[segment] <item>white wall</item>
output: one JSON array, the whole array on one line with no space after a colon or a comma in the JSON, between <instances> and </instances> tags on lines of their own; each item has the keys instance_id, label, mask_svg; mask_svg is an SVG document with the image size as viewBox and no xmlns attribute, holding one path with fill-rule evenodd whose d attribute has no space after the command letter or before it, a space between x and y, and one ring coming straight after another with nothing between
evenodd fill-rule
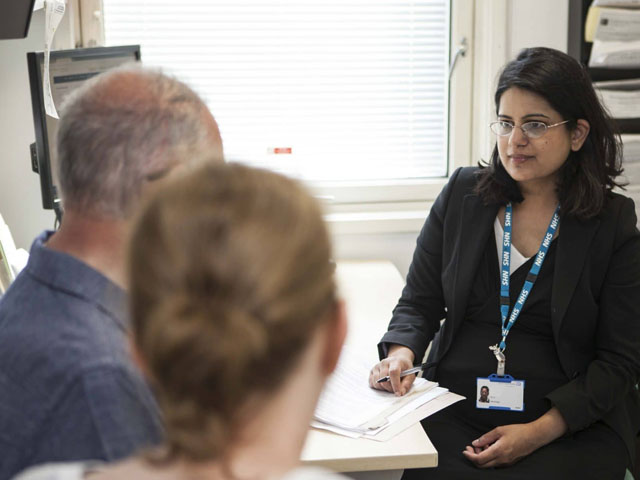
<instances>
[{"instance_id":1,"label":"white wall","mask_svg":"<svg viewBox=\"0 0 640 480\"><path fill-rule=\"evenodd\" d=\"M33 124L25 52L43 49L43 11L34 12L29 38L22 40L0 41L0 63L4 72L0 77L0 164L0 210L11 230L18 246L28 248L32 240L40 231L53 225L53 213L42 210L38 176L31 172L28 145L34 141ZM509 0L506 21L507 57L512 58L522 48L528 46L548 46L566 51L568 30L568 0ZM388 259L394 262L404 277L408 268L415 244L416 232L374 234L347 234L335 235L335 253L337 259ZM478 0L480 5L493 0ZM493 79L496 72L487 72ZM475 28L484 28L481 24Z\"/></svg>"},{"instance_id":2,"label":"white wall","mask_svg":"<svg viewBox=\"0 0 640 480\"><path fill-rule=\"evenodd\" d=\"M486 126L495 119L494 94L499 73L505 63L515 58L522 48L541 46L553 48L566 52L568 37L568 20L569 0L476 0L474 43L474 79L473 124L477 126L472 133L472 163L489 158L495 143Z\"/></svg>"},{"instance_id":3,"label":"white wall","mask_svg":"<svg viewBox=\"0 0 640 480\"><path fill-rule=\"evenodd\" d=\"M541 46L553 48L567 52L569 14L569 0L509 0L510 14L507 26L509 58L514 58L521 49L527 47Z\"/></svg>"}]
</instances>

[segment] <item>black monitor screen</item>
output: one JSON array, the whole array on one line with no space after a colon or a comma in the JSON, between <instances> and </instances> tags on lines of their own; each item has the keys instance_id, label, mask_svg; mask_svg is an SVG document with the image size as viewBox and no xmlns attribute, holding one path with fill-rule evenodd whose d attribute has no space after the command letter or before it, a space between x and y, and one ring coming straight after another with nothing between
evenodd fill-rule
<instances>
[{"instance_id":1,"label":"black monitor screen","mask_svg":"<svg viewBox=\"0 0 640 480\"><path fill-rule=\"evenodd\" d=\"M0 0L0 39L8 39L25 38L28 33L35 0Z\"/></svg>"},{"instance_id":2,"label":"black monitor screen","mask_svg":"<svg viewBox=\"0 0 640 480\"><path fill-rule=\"evenodd\" d=\"M126 63L140 61L140 46L105 47L52 51L50 55L50 79L52 98L57 109L59 109L65 98L86 80L98 74ZM58 128L58 120L46 114L43 91L44 59L44 52L29 52L27 56L36 141L34 150L32 145L32 168L40 174L43 209L55 209L59 200L55 186L58 182L55 175L56 155L55 141Z\"/></svg>"}]
</instances>

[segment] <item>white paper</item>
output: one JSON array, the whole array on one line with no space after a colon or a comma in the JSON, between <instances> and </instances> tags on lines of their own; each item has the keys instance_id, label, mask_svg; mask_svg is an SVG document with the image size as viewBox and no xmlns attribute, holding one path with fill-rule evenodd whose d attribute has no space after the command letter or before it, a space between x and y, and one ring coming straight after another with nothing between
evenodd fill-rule
<instances>
[{"instance_id":1,"label":"white paper","mask_svg":"<svg viewBox=\"0 0 640 480\"><path fill-rule=\"evenodd\" d=\"M629 187L636 187L640 186L640 134L622 134L621 138L623 146L623 165L624 170L622 175L625 180L629 182ZM631 192L621 192L624 194L629 196ZM639 206L637 200L635 205Z\"/></svg>"},{"instance_id":2,"label":"white paper","mask_svg":"<svg viewBox=\"0 0 640 480\"><path fill-rule=\"evenodd\" d=\"M603 104L607 109L612 117L616 119L640 118L640 91L631 92L615 90L610 90L608 91L600 91L599 93Z\"/></svg>"},{"instance_id":3,"label":"white paper","mask_svg":"<svg viewBox=\"0 0 640 480\"><path fill-rule=\"evenodd\" d=\"M34 2L34 6L33 11L36 11L44 8L44 0L37 0Z\"/></svg>"},{"instance_id":4,"label":"white paper","mask_svg":"<svg viewBox=\"0 0 640 480\"><path fill-rule=\"evenodd\" d=\"M446 391L444 394L440 395L400 418L390 423L386 426L372 434L371 432L364 433L363 437L369 439L377 441L384 442L389 440L403 431L431 415L457 402L465 399L465 397Z\"/></svg>"},{"instance_id":5,"label":"white paper","mask_svg":"<svg viewBox=\"0 0 640 480\"><path fill-rule=\"evenodd\" d=\"M640 41L640 11L636 10L631 10L611 8L602 8L599 13L599 17L595 33L595 39L607 42L619 42Z\"/></svg>"},{"instance_id":6,"label":"white paper","mask_svg":"<svg viewBox=\"0 0 640 480\"><path fill-rule=\"evenodd\" d=\"M640 10L636 10L613 8L599 8L595 30L593 45L589 61L589 66L596 67L632 68L640 65Z\"/></svg>"},{"instance_id":7,"label":"white paper","mask_svg":"<svg viewBox=\"0 0 640 480\"><path fill-rule=\"evenodd\" d=\"M622 134L621 138L623 146L623 162L640 162L640 134Z\"/></svg>"},{"instance_id":8,"label":"white paper","mask_svg":"<svg viewBox=\"0 0 640 480\"><path fill-rule=\"evenodd\" d=\"M630 68L632 68L640 66L640 41L616 42L608 42L595 39L593 45L589 62L590 67Z\"/></svg>"},{"instance_id":9,"label":"white paper","mask_svg":"<svg viewBox=\"0 0 640 480\"><path fill-rule=\"evenodd\" d=\"M364 436L373 438L396 422L415 411L427 403L439 397L448 393L448 389L441 387L435 387L420 395L416 395L414 399L397 410L388 416L385 424L373 429L365 429L359 428L351 429L343 428L316 420L311 423L311 426L323 429L346 436L353 438L357 438ZM416 422L423 418L417 418Z\"/></svg>"},{"instance_id":10,"label":"white paper","mask_svg":"<svg viewBox=\"0 0 640 480\"><path fill-rule=\"evenodd\" d=\"M45 0L45 35L44 68L43 91L46 114L54 118L59 119L55 106L51 91L50 76L50 69L49 69L51 45L57 29L65 13L66 4L66 0Z\"/></svg>"},{"instance_id":11,"label":"white paper","mask_svg":"<svg viewBox=\"0 0 640 480\"><path fill-rule=\"evenodd\" d=\"M437 387L436 383L417 377L411 390L400 398L389 392L372 389L368 383L370 365L349 348L345 347L341 355L337 368L328 381L321 395L314 415L316 420L344 429L363 432L371 430L386 424L391 413L410 403L430 389Z\"/></svg>"},{"instance_id":12,"label":"white paper","mask_svg":"<svg viewBox=\"0 0 640 480\"><path fill-rule=\"evenodd\" d=\"M428 391L422 395L417 396L416 398L399 409L388 417L389 422L391 423L410 413L426 403L438 397L447 393L448 389L438 386Z\"/></svg>"},{"instance_id":13,"label":"white paper","mask_svg":"<svg viewBox=\"0 0 640 480\"><path fill-rule=\"evenodd\" d=\"M640 118L640 79L632 79L630 80L624 80L597 82L594 85L602 103L610 113L613 118Z\"/></svg>"},{"instance_id":14,"label":"white paper","mask_svg":"<svg viewBox=\"0 0 640 480\"><path fill-rule=\"evenodd\" d=\"M640 8L640 0L594 0L592 6L605 7L615 7L636 8Z\"/></svg>"},{"instance_id":15,"label":"white paper","mask_svg":"<svg viewBox=\"0 0 640 480\"><path fill-rule=\"evenodd\" d=\"M357 431L349 430L325 423L317 420L313 420L310 425L315 428L329 431L344 436L351 438L359 438L363 436L363 434L361 431Z\"/></svg>"}]
</instances>

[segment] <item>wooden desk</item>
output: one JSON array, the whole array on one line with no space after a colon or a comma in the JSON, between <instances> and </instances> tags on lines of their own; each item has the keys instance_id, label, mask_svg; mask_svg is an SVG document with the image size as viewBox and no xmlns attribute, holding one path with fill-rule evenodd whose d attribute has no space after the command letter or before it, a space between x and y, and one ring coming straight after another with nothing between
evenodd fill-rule
<instances>
[{"instance_id":1,"label":"wooden desk","mask_svg":"<svg viewBox=\"0 0 640 480\"><path fill-rule=\"evenodd\" d=\"M354 474L354 478L376 480L399 479L404 468L433 467L437 465L437 452L418 422L388 442L380 442L368 439L353 439L324 431L311 429L301 456L303 464L321 466L342 472L370 472ZM349 332L345 343L355 348L373 364L378 361L376 345L387 328L391 313L400 295L404 282L394 265L389 262L338 262L336 272L341 295L346 301L349 320Z\"/></svg>"}]
</instances>

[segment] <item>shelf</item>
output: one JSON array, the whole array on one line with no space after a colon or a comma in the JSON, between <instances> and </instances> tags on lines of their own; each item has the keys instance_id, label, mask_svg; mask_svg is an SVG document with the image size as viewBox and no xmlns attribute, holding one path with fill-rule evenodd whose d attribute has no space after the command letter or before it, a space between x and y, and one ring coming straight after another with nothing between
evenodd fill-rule
<instances>
[{"instance_id":1,"label":"shelf","mask_svg":"<svg viewBox=\"0 0 640 480\"><path fill-rule=\"evenodd\" d=\"M568 49L569 53L582 63L586 68L588 74L592 82L622 80L640 79L640 67L632 68L619 68L589 67L588 64L592 48L592 43L584 41L584 27L588 11L591 4L591 0L570 0ZM640 134L640 118L634 118L626 119L613 119L620 133L627 134Z\"/></svg>"},{"instance_id":2,"label":"shelf","mask_svg":"<svg viewBox=\"0 0 640 480\"><path fill-rule=\"evenodd\" d=\"M640 78L640 67L636 68L631 68L625 69L619 68L587 67L587 70L593 82L601 81L635 79Z\"/></svg>"},{"instance_id":3,"label":"shelf","mask_svg":"<svg viewBox=\"0 0 640 480\"><path fill-rule=\"evenodd\" d=\"M613 119L620 133L627 134L640 134L640 118L634 118L630 119Z\"/></svg>"}]
</instances>

